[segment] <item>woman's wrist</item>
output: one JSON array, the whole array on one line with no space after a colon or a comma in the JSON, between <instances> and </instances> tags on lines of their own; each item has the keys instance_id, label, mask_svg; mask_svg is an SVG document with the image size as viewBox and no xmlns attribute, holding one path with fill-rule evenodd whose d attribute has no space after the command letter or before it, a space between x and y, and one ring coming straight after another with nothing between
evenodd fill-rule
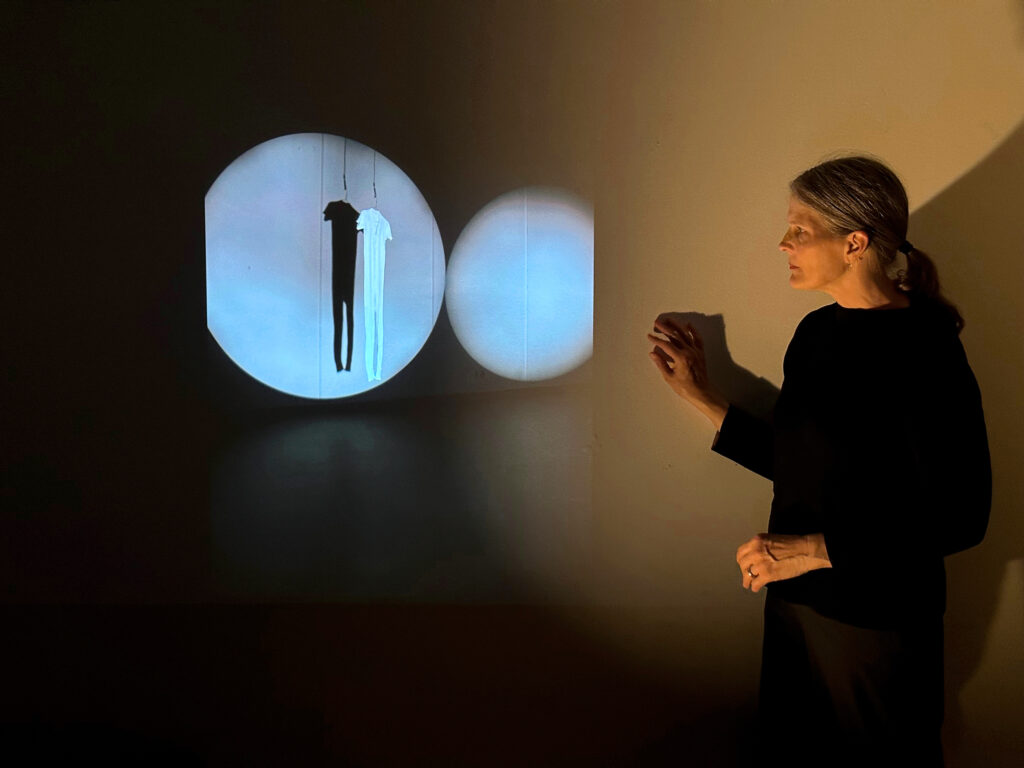
<instances>
[{"instance_id":1,"label":"woman's wrist","mask_svg":"<svg viewBox=\"0 0 1024 768\"><path fill-rule=\"evenodd\" d=\"M805 546L805 553L810 557L830 563L823 533L817 533L804 536Z\"/></svg>"},{"instance_id":2,"label":"woman's wrist","mask_svg":"<svg viewBox=\"0 0 1024 768\"><path fill-rule=\"evenodd\" d=\"M722 396L714 392L705 392L701 398L689 400L712 424L717 431L720 431L729 407L729 402Z\"/></svg>"}]
</instances>

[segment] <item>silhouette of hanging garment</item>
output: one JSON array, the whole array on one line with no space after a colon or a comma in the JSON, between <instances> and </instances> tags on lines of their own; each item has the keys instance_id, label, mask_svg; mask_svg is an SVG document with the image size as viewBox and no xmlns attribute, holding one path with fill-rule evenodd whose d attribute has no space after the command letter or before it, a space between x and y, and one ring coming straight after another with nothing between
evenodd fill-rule
<instances>
[{"instance_id":1,"label":"silhouette of hanging garment","mask_svg":"<svg viewBox=\"0 0 1024 768\"><path fill-rule=\"evenodd\" d=\"M332 302L334 331L333 346L334 359L337 371L350 371L353 346L354 282L358 235L355 230L358 214L349 203L340 200L330 202L323 212L324 220L332 222ZM346 362L342 364L341 348L343 324L347 331Z\"/></svg>"},{"instance_id":2,"label":"silhouette of hanging garment","mask_svg":"<svg viewBox=\"0 0 1024 768\"><path fill-rule=\"evenodd\" d=\"M365 357L368 380L381 380L383 353L383 313L385 262L385 242L392 239L390 224L376 208L369 208L360 213L356 225L363 233L364 303Z\"/></svg>"}]
</instances>

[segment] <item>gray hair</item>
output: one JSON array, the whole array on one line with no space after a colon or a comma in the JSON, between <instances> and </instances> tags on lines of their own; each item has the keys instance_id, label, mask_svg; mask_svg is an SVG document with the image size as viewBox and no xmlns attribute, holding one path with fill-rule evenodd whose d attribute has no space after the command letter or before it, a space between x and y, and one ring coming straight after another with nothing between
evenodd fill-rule
<instances>
[{"instance_id":1,"label":"gray hair","mask_svg":"<svg viewBox=\"0 0 1024 768\"><path fill-rule=\"evenodd\" d=\"M942 306L959 333L965 322L956 307L942 295L936 266L929 256L906 241L909 214L908 199L903 185L896 174L881 161L865 156L848 156L825 161L803 172L790 183L790 191L801 202L817 212L834 235L843 236L855 231L865 232L882 268L889 272L897 264L898 252L906 255L906 268L899 270L893 281L897 289L913 297L926 298Z\"/></svg>"}]
</instances>

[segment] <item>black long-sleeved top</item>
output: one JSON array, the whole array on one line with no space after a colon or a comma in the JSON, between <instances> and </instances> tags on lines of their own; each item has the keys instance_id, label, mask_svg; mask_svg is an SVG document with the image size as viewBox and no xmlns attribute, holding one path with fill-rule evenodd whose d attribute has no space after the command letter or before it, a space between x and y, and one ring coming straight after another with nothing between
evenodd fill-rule
<instances>
[{"instance_id":1,"label":"black long-sleeved top","mask_svg":"<svg viewBox=\"0 0 1024 768\"><path fill-rule=\"evenodd\" d=\"M991 470L980 392L955 329L938 306L920 298L904 309L849 309L833 304L811 312L801 321L785 355L783 385L770 425L731 405L712 449L775 482L768 532L791 534L823 533L832 567L768 585L770 593L850 624L880 628L896 627L943 613L946 606L944 556L979 544L987 527L991 498Z\"/></svg>"}]
</instances>

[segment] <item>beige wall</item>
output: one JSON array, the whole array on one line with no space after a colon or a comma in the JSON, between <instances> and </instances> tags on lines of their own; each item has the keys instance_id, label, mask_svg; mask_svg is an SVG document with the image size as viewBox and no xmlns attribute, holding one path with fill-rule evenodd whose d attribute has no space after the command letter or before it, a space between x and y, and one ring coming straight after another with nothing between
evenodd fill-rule
<instances>
[{"instance_id":1,"label":"beige wall","mask_svg":"<svg viewBox=\"0 0 1024 768\"><path fill-rule=\"evenodd\" d=\"M1024 6L1020 0L871 2L737 0L733 2L495 3L477 15L456 13L454 37L473 40L473 73L463 83L472 100L452 99L466 119L439 111L437 164L465 169L464 182L483 183L472 168L484 169L494 184L549 183L573 187L596 203L596 295L593 382L593 506L589 519L575 515L552 547L553 523L536 516L524 523L518 547L539 588L560 601L593 606L579 621L655 675L698 692L713 687L708 703L733 697L739 712L747 712L756 683L762 598L742 591L733 558L736 546L767 524L770 484L708 451L712 429L665 388L646 356L645 333L659 311L697 312L720 384L735 397L764 408L781 379L781 357L801 316L831 300L825 295L792 292L776 244L783 229L787 180L832 152L865 151L887 160L906 182L913 210L909 238L935 255L948 293L960 304L968 323L963 339L984 394L995 473L995 498L989 535L982 547L950 559L950 606L947 616L947 748L949 765L1016 764L1024 751L1018 729L1024 710L1024 490L1017 475L1024 458L1019 428L1024 412L1018 384L1024 377L1021 247L1014 226L1024 208ZM465 51L441 52L443 69L458 70ZM563 562L587 562L592 566L566 580ZM528 477L540 498L551 478ZM482 160L468 165L467 146Z\"/></svg>"},{"instance_id":2,"label":"beige wall","mask_svg":"<svg viewBox=\"0 0 1024 768\"><path fill-rule=\"evenodd\" d=\"M739 713L747 713L756 683L762 599L742 591L733 558L736 546L766 525L770 484L708 451L712 429L665 388L646 356L645 334L657 313L670 309L698 313L721 385L734 396L763 408L781 379L781 358L798 320L829 297L791 291L776 244L782 231L788 179L832 152L865 151L886 159L905 180L913 209L909 238L935 255L948 293L960 304L968 323L963 339L984 394L995 473L995 498L989 535L983 546L949 560L947 751L950 765L1015 765L1024 751L1018 727L1024 711L1024 490L1017 475L1024 458L1019 428L1024 412L1018 384L1024 377L1021 247L1014 227L1024 206L1024 8L1020 0L890 2L750 1L739 2L497 3L478 15L457 14L455 36L474 39L474 74L463 84L473 96L455 136L442 136L439 116L437 163L469 169L463 180L481 183L461 153L470 146L494 183L551 183L574 187L596 203L596 305L593 380L593 505L589 519L574 516L553 547L554 525L537 516L524 523L518 547L538 587L562 602L590 604L580 622L656 676L694 690L694 716L703 690L710 707L732 697ZM592 565L566 580L565 559ZM540 498L551 478L528 477ZM442 66L457 70L460 52Z\"/></svg>"},{"instance_id":3,"label":"beige wall","mask_svg":"<svg viewBox=\"0 0 1024 768\"><path fill-rule=\"evenodd\" d=\"M791 291L776 243L783 228L787 180L828 153L845 150L867 151L888 160L907 183L913 210L909 239L936 255L949 294L959 302L969 323L963 338L986 400L997 489L990 532L984 546L950 560L948 751L951 765L976 765L982 747L1005 764L1024 753L1018 730L1024 710L1024 517L1024 494L1016 474L1024 458L1018 427L1024 415L1018 384L1024 371L1020 298L1024 284L1020 244L1011 222L1024 208L1024 5L1018 2L807 2L641 3L618 8L607 32L612 65L598 183L594 422L594 572L589 584L594 601L640 606L627 621L613 611L597 611L596 625L631 652L699 684L706 679L749 695L757 662L762 597L741 591L733 556L736 546L766 525L770 484L708 451L713 430L666 389L646 357L645 334L658 311L701 312L719 356L722 385L757 398L756 376L780 384L781 360L794 326L805 313L831 299Z\"/></svg>"}]
</instances>

